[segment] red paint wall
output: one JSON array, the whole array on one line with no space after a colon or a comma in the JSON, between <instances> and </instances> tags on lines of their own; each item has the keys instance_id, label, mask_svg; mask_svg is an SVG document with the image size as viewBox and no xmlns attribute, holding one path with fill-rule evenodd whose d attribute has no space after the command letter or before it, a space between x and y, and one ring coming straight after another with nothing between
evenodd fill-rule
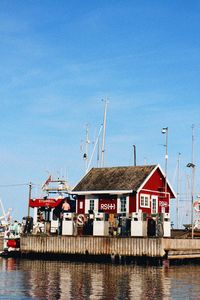
<instances>
[{"instance_id":1,"label":"red paint wall","mask_svg":"<svg viewBox=\"0 0 200 300\"><path fill-rule=\"evenodd\" d=\"M164 191L165 184L165 180L161 172L157 169L149 179L147 183L145 184L143 188L145 189L158 190L160 189L158 188L162 188Z\"/></svg>"},{"instance_id":2,"label":"red paint wall","mask_svg":"<svg viewBox=\"0 0 200 300\"><path fill-rule=\"evenodd\" d=\"M165 179L160 171L160 170L157 169L149 179L142 189L139 193L138 198L139 204L138 206L140 210L141 208L143 212L147 213L151 213L151 201L150 203L150 207L148 208L140 207L140 195L142 194L146 194L150 195L150 200L151 198L151 196L158 196L158 213L161 213L162 211L163 204L165 204L165 212L169 212L169 204L170 197L174 197L173 196L168 186L167 188L167 192L170 194L166 194L162 193L165 192Z\"/></svg>"},{"instance_id":3,"label":"red paint wall","mask_svg":"<svg viewBox=\"0 0 200 300\"><path fill-rule=\"evenodd\" d=\"M150 195L151 198L151 195L158 196L158 212L160 213L162 209L162 205L160 204L166 203L165 212L169 212L169 200L174 196L168 186L167 190L168 192L167 196L166 197L164 193L160 193L165 191L165 179L159 169L157 169L152 175L146 183L141 191L139 192L138 197L138 209L140 209L144 212L147 213L151 213L151 202L149 208L140 207L140 195L141 193ZM101 208L101 202L104 206L103 211L107 213L116 213L117 211L117 202L116 195L98 195L99 201L99 211ZM84 214L85 208L85 196L78 196L77 205L77 213L80 214ZM129 213L136 212L137 207L136 202L136 194L130 194L129 197ZM82 210L80 207L80 203L83 202ZM110 205L111 205L114 204L113 207L109 206Z\"/></svg>"},{"instance_id":4,"label":"red paint wall","mask_svg":"<svg viewBox=\"0 0 200 300\"><path fill-rule=\"evenodd\" d=\"M84 214L85 212L85 196L78 196L77 203L77 213L80 214ZM82 209L81 207L82 205Z\"/></svg>"},{"instance_id":5,"label":"red paint wall","mask_svg":"<svg viewBox=\"0 0 200 300\"><path fill-rule=\"evenodd\" d=\"M129 213L136 212L136 194L130 194L129 197Z\"/></svg>"}]
</instances>

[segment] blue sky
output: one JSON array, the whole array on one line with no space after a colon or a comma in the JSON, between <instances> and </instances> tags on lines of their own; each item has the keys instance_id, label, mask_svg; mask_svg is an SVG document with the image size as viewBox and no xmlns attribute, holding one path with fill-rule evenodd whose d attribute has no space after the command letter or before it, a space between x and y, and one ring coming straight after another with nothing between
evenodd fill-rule
<instances>
[{"instance_id":1,"label":"blue sky","mask_svg":"<svg viewBox=\"0 0 200 300\"><path fill-rule=\"evenodd\" d=\"M182 190L184 191L186 178L190 173L185 166L191 159L191 145L192 123L195 127L196 193L200 193L199 174L200 121L199 123L200 99L199 83L200 79L200 1L88 1L52 1L48 0L38 1L18 1L0 0L0 102L1 106L0 135L0 175L1 181L0 192L5 208L12 207L14 217L20 219L27 213L28 186L6 187L2 185L27 183L31 181L40 187L50 171L54 176L67 173L69 183L73 186L84 173L84 164L80 150L80 144L85 138L85 125L89 124L90 138L93 142L103 119L103 107L102 99L109 98L106 139L105 166L132 165L132 145L137 144L137 164L160 164L164 170L165 138L161 133L161 127L169 126L169 152L168 173L170 181L176 191L175 171L177 163L178 153L181 152L181 166ZM40 191L34 189L35 194Z\"/></svg>"}]
</instances>

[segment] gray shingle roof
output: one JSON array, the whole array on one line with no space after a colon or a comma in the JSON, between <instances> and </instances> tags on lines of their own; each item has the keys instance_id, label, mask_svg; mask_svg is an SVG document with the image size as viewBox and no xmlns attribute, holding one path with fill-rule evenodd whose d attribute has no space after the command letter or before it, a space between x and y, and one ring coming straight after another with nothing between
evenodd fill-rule
<instances>
[{"instance_id":1,"label":"gray shingle roof","mask_svg":"<svg viewBox=\"0 0 200 300\"><path fill-rule=\"evenodd\" d=\"M114 190L130 190L137 191L138 189L145 180L156 166L157 165L150 165L146 166L135 166L121 167L99 168L92 168L74 188L73 192L78 191L76 192L87 191L100 191L107 190L105 191Z\"/></svg>"}]
</instances>

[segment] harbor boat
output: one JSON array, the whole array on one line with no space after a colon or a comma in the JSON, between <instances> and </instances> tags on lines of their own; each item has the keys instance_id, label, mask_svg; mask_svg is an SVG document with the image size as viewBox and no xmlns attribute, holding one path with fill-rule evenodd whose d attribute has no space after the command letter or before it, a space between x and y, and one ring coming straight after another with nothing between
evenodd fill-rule
<instances>
[{"instance_id":1,"label":"harbor boat","mask_svg":"<svg viewBox=\"0 0 200 300\"><path fill-rule=\"evenodd\" d=\"M9 224L4 233L4 237L3 240L4 242L3 251L1 254L1 256L7 257L12 256L18 256L20 253L20 241L21 227L21 223L15 220L15 221Z\"/></svg>"},{"instance_id":2,"label":"harbor boat","mask_svg":"<svg viewBox=\"0 0 200 300\"><path fill-rule=\"evenodd\" d=\"M59 233L60 227L60 220L62 216L62 207L65 199L67 199L71 208L71 211L75 211L75 200L71 197L70 192L70 188L67 181L64 179L56 178L58 179L53 179L51 175L50 175L43 185L42 188L42 197L38 197L34 198L30 197L29 202L29 209L32 208L33 210L33 217L30 216L30 214L26 217L24 217L23 228L23 234L31 233L35 234L42 233Z\"/></svg>"},{"instance_id":3,"label":"harbor boat","mask_svg":"<svg viewBox=\"0 0 200 300\"><path fill-rule=\"evenodd\" d=\"M10 207L6 213L2 200L0 198L0 208L2 215L0 217L0 235L3 236L5 231L6 231L6 228L10 225L11 221L11 215L10 213L12 209Z\"/></svg>"},{"instance_id":4,"label":"harbor boat","mask_svg":"<svg viewBox=\"0 0 200 300\"><path fill-rule=\"evenodd\" d=\"M12 255L15 252L19 252L20 246L20 235L21 225L17 220L13 221L10 213L12 209L10 207L6 213L2 200L0 198L0 205L2 214L0 218L0 237L1 235L3 245L2 248L1 256L8 256L12 251Z\"/></svg>"}]
</instances>

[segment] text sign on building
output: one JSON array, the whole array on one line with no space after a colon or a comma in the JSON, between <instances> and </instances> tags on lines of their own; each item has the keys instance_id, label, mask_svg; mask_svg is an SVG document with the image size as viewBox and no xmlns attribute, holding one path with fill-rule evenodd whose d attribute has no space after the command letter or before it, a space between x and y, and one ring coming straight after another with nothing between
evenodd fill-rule
<instances>
[{"instance_id":1,"label":"text sign on building","mask_svg":"<svg viewBox=\"0 0 200 300\"><path fill-rule=\"evenodd\" d=\"M168 205L169 204L165 201L159 201L159 206L162 207L167 207Z\"/></svg>"},{"instance_id":2,"label":"text sign on building","mask_svg":"<svg viewBox=\"0 0 200 300\"><path fill-rule=\"evenodd\" d=\"M117 211L117 200L115 199L100 199L99 202L99 211L101 211L107 213L116 213Z\"/></svg>"},{"instance_id":3,"label":"text sign on building","mask_svg":"<svg viewBox=\"0 0 200 300\"><path fill-rule=\"evenodd\" d=\"M36 199L30 199L29 202L29 206L33 208L36 207L55 207L59 205L63 200L62 199L58 199L58 200L52 198L42 199L43 198L39 199L40 198Z\"/></svg>"}]
</instances>

